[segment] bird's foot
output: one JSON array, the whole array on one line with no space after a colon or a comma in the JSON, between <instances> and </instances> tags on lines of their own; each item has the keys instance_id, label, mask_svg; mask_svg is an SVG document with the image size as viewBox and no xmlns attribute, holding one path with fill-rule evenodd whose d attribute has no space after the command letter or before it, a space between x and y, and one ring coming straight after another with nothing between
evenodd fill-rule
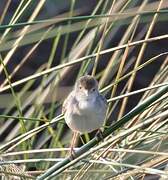
<instances>
[{"instance_id":1,"label":"bird's foot","mask_svg":"<svg viewBox=\"0 0 168 180\"><path fill-rule=\"evenodd\" d=\"M70 150L69 157L71 160L74 160L76 155L75 151L72 147Z\"/></svg>"},{"instance_id":2,"label":"bird's foot","mask_svg":"<svg viewBox=\"0 0 168 180\"><path fill-rule=\"evenodd\" d=\"M99 129L98 130L96 133L95 137L96 137L98 141L104 141L104 139L102 131Z\"/></svg>"}]
</instances>

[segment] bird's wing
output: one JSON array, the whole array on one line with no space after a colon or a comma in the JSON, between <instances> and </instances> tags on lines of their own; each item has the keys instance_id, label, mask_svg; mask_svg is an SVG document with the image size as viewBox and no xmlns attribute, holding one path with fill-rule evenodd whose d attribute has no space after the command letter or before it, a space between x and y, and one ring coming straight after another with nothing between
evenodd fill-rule
<instances>
[{"instance_id":1,"label":"bird's wing","mask_svg":"<svg viewBox=\"0 0 168 180\"><path fill-rule=\"evenodd\" d=\"M62 107L62 113L64 114L66 111L67 107L69 104L72 98L73 94L72 91L64 101Z\"/></svg>"},{"instance_id":2,"label":"bird's wing","mask_svg":"<svg viewBox=\"0 0 168 180\"><path fill-rule=\"evenodd\" d=\"M100 97L107 107L107 104L108 106L107 100L103 95L100 95Z\"/></svg>"}]
</instances>

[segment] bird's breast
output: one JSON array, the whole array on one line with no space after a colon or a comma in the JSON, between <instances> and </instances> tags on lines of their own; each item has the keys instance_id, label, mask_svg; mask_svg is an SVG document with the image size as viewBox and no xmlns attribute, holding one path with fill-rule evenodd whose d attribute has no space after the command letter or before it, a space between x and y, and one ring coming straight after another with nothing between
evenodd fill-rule
<instances>
[{"instance_id":1,"label":"bird's breast","mask_svg":"<svg viewBox=\"0 0 168 180\"><path fill-rule=\"evenodd\" d=\"M102 127L104 120L105 114L106 113L102 112L102 109L100 105L101 104L96 101L92 100L81 100L73 106L74 107L70 109L73 111L67 111L65 115L65 120L69 127L74 131L76 131L82 133L86 132L90 132L99 128Z\"/></svg>"},{"instance_id":2,"label":"bird's breast","mask_svg":"<svg viewBox=\"0 0 168 180\"><path fill-rule=\"evenodd\" d=\"M94 111L96 106L94 105L96 105L94 100L82 100L84 101L80 101L79 104L79 109L80 111L89 112L93 112L93 109Z\"/></svg>"}]
</instances>

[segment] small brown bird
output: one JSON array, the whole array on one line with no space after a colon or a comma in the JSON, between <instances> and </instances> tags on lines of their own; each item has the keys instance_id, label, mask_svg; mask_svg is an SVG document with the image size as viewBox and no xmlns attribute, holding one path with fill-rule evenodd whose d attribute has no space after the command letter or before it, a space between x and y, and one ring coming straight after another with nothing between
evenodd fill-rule
<instances>
[{"instance_id":1,"label":"small brown bird","mask_svg":"<svg viewBox=\"0 0 168 180\"><path fill-rule=\"evenodd\" d=\"M72 139L70 155L73 156L74 151L73 150L74 145L78 134L88 133L101 128L103 125L106 114L107 106L107 102L105 98L99 93L98 88L98 84L97 80L93 77L89 75L87 75L79 78L79 80L77 81L73 90L66 99L63 104L62 112L64 113L65 120L70 129L74 132L73 138Z\"/></svg>"}]
</instances>

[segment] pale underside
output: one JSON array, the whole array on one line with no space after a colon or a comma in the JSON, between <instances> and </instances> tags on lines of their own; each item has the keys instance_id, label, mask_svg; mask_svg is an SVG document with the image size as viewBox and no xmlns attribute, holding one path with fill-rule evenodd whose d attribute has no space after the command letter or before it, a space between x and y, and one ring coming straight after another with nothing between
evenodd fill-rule
<instances>
[{"instance_id":1,"label":"pale underside","mask_svg":"<svg viewBox=\"0 0 168 180\"><path fill-rule=\"evenodd\" d=\"M65 116L65 120L67 124L72 130L81 134L87 132L91 132L102 127L103 125L106 113L106 109L107 107L105 99L100 95L94 100L85 100L78 102L74 96L72 91L71 93L68 97L64 103L63 107L63 111Z\"/></svg>"}]
</instances>

